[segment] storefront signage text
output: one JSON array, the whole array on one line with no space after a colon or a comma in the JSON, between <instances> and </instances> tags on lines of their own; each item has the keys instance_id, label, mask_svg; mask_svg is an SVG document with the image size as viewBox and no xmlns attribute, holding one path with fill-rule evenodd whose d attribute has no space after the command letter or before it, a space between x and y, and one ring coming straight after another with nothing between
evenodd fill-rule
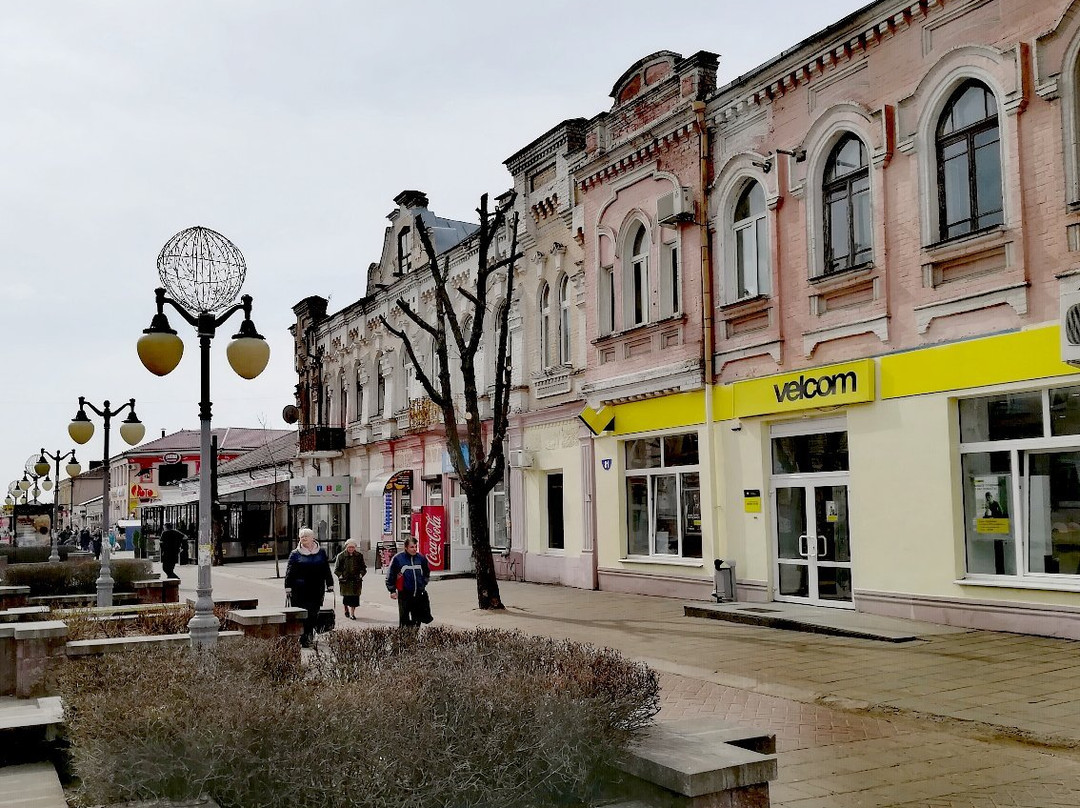
<instances>
[{"instance_id":1,"label":"storefront signage text","mask_svg":"<svg viewBox=\"0 0 1080 808\"><path fill-rule=\"evenodd\" d=\"M845 363L739 382L732 385L732 417L737 418L867 402L875 400L875 362L872 358Z\"/></svg>"}]
</instances>

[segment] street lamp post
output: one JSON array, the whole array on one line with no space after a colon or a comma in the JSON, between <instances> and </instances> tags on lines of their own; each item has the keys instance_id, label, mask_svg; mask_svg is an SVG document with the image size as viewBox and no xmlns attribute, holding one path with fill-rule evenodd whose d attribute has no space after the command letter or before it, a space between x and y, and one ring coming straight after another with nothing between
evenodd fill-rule
<instances>
[{"instance_id":1,"label":"street lamp post","mask_svg":"<svg viewBox=\"0 0 1080 808\"><path fill-rule=\"evenodd\" d=\"M254 379L264 370L269 359L269 347L251 320L252 296L243 294L240 304L233 304L246 276L246 264L240 251L224 236L208 228L191 227L173 236L162 249L157 260L159 278L164 287L155 289L157 312L138 342L139 357L145 367L157 376L167 375L177 366L183 354L183 342L171 327L164 312L166 302L188 323L196 329L200 346L200 470L198 577L195 613L188 625L193 647L208 647L216 644L219 626L213 611L211 576L212 551L211 498L211 472L215 459L211 455L210 346L218 328L237 312L243 311L243 321L226 350L229 363L236 373L246 379Z\"/></svg>"},{"instance_id":2,"label":"street lamp post","mask_svg":"<svg viewBox=\"0 0 1080 808\"><path fill-rule=\"evenodd\" d=\"M42 446L39 457L34 467L36 473L46 475L44 487L49 491L52 487L52 483L47 476L49 469L49 459L55 463L55 481L59 483L59 466L61 461L70 458L65 470L72 479L81 472L81 468L75 456L75 449L61 455L59 449L54 453L46 452ZM59 562L60 558L58 550L58 503L59 487L53 497L52 540L52 550L49 558L49 562Z\"/></svg>"},{"instance_id":3,"label":"street lamp post","mask_svg":"<svg viewBox=\"0 0 1080 808\"><path fill-rule=\"evenodd\" d=\"M87 443L94 434L94 426L84 411L87 407L103 419L104 426L103 431L104 450L103 459L103 492L101 525L102 529L102 545L100 561L100 573L97 582L97 603L99 607L112 605L114 583L110 567L111 543L108 539L110 499L111 491L109 441L111 419L125 410L131 410L120 426L121 437L130 445L139 444L145 432L145 427L135 415L135 398L115 409L111 409L109 400L105 400L101 410L80 395L78 410L68 427L70 438L80 445Z\"/></svg>"}]
</instances>

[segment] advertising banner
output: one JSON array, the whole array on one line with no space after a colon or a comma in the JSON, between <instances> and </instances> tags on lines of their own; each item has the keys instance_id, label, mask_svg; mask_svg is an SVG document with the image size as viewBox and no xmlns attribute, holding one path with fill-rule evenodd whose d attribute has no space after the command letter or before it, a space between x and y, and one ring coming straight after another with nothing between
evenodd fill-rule
<instances>
[{"instance_id":1,"label":"advertising banner","mask_svg":"<svg viewBox=\"0 0 1080 808\"><path fill-rule=\"evenodd\" d=\"M412 531L419 544L419 552L426 556L433 571L446 569L446 563L444 549L445 527L445 512L443 506L423 506L418 512L414 512L412 516Z\"/></svg>"}]
</instances>

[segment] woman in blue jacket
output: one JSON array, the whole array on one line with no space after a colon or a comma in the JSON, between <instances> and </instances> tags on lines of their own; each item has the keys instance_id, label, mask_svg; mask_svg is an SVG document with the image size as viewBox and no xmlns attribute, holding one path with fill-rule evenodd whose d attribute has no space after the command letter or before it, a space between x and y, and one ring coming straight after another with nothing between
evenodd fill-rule
<instances>
[{"instance_id":1,"label":"woman in blue jacket","mask_svg":"<svg viewBox=\"0 0 1080 808\"><path fill-rule=\"evenodd\" d=\"M291 605L307 610L301 642L302 647L310 647L313 638L325 592L331 592L333 588L333 578L327 554L316 541L314 531L309 528L301 528L298 534L299 543L289 556L284 582L286 594L290 596Z\"/></svg>"}]
</instances>

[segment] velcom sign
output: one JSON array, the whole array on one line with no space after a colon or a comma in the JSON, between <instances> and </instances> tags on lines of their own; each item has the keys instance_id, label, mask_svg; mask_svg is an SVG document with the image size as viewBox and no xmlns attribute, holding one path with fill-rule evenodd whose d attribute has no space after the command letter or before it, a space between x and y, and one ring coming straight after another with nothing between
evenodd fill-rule
<instances>
[{"instance_id":1,"label":"velcom sign","mask_svg":"<svg viewBox=\"0 0 1080 808\"><path fill-rule=\"evenodd\" d=\"M875 364L873 358L852 362L809 369L795 373L783 374L736 383L733 390L733 416L742 417L874 401L875 395Z\"/></svg>"}]
</instances>

